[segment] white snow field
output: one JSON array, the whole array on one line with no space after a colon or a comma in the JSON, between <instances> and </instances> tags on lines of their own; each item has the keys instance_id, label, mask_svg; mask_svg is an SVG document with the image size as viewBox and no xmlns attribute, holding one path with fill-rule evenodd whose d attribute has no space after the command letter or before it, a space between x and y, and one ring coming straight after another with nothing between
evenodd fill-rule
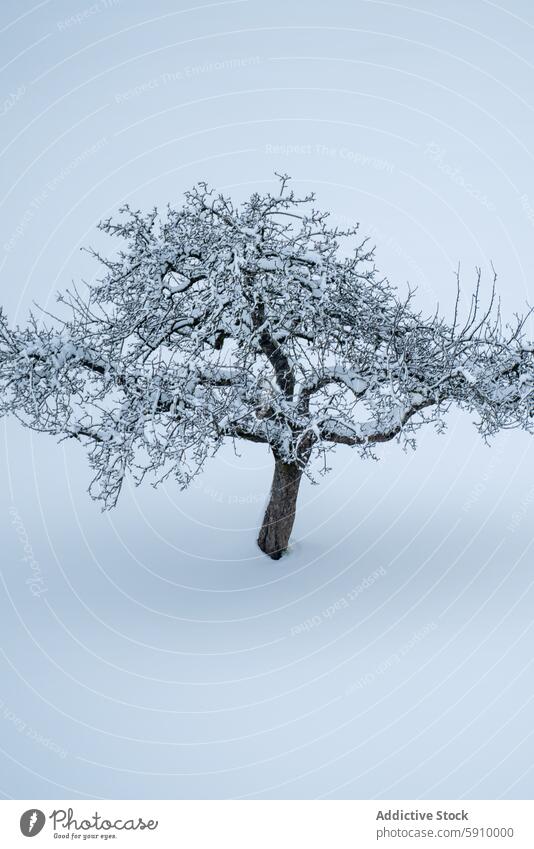
<instances>
[{"instance_id":1,"label":"white snow field","mask_svg":"<svg viewBox=\"0 0 534 849\"><path fill-rule=\"evenodd\" d=\"M247 446L239 459L225 448L191 489L182 493L173 488L128 490L114 512L102 515L79 484L88 474L80 446L60 447L8 424L8 480L2 494L2 692L0 710L5 795L31 797L216 798L529 797L531 782L532 623L531 466L533 447L526 436L500 436L491 451L482 445L468 422L454 417L447 435L424 438L417 453L404 454L393 445L382 448L382 462L362 461L348 449L338 450L332 473L317 487L304 483L291 553L274 563L255 547L255 536L270 477L270 460L262 449Z\"/></svg>"}]
</instances>

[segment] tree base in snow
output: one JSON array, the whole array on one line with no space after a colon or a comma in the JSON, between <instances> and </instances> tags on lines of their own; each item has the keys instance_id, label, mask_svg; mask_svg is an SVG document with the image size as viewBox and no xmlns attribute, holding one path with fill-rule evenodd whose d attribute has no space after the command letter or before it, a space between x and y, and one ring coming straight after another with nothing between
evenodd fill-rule
<instances>
[{"instance_id":1,"label":"tree base in snow","mask_svg":"<svg viewBox=\"0 0 534 849\"><path fill-rule=\"evenodd\" d=\"M287 550L295 516L297 498L303 471L302 467L295 463L288 464L276 459L274 474L269 501L257 542L260 549L273 560L279 560Z\"/></svg>"}]
</instances>

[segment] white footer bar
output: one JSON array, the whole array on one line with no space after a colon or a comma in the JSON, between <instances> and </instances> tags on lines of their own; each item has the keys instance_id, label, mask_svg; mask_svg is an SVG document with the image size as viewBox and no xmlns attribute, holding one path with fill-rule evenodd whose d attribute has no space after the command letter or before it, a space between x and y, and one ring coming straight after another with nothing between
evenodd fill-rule
<instances>
[{"instance_id":1,"label":"white footer bar","mask_svg":"<svg viewBox=\"0 0 534 849\"><path fill-rule=\"evenodd\" d=\"M465 801L443 800L421 801L221 801L118 800L94 801L10 801L0 801L0 845L7 848L31 845L37 847L69 845L131 847L185 847L191 849L324 849L364 849L368 847L396 847L409 849L483 847L506 849L534 849L534 803L530 801Z\"/></svg>"}]
</instances>

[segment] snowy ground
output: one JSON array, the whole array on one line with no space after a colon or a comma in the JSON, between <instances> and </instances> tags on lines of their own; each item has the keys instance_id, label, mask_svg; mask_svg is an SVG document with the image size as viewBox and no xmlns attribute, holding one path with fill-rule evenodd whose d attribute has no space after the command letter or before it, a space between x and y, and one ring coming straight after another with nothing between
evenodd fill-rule
<instances>
[{"instance_id":1,"label":"snowy ground","mask_svg":"<svg viewBox=\"0 0 534 849\"><path fill-rule=\"evenodd\" d=\"M8 426L7 485L2 492L2 577L6 592L1 601L2 695L0 725L5 794L16 797L235 797L286 798L333 797L521 798L531 796L532 732L532 486L529 470L534 449L527 438L512 434L499 439L491 451L480 444L468 422L454 419L446 437L426 435L418 452L405 455L388 445L380 463L360 461L350 449L338 451L332 474L317 487L304 485L291 554L276 564L261 556L253 541L268 485L270 462L262 450L247 446L240 459L225 449L188 492L146 489L127 493L116 512L102 516L79 482L88 479L80 446L61 447Z\"/></svg>"}]
</instances>

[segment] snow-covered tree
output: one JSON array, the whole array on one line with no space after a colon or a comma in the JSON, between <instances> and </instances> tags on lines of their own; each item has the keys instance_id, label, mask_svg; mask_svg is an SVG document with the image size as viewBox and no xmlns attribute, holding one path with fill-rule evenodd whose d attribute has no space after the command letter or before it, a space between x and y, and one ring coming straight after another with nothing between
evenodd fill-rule
<instances>
[{"instance_id":1,"label":"snow-covered tree","mask_svg":"<svg viewBox=\"0 0 534 849\"><path fill-rule=\"evenodd\" d=\"M246 440L267 445L274 459L274 480L257 544L271 558L278 559L288 546L301 478L328 470L328 452L338 445L353 446L364 456L372 456L375 444L397 439L402 446L413 445L418 427L431 423L441 432L450 404L476 415L478 429L485 439L504 427L533 428L533 348L524 341L524 318L504 328L492 296L488 309L481 309L478 284L464 319L460 320L459 291L454 318L448 323L437 315L426 318L412 309L413 292L403 297L375 270L372 248L358 238L357 227L346 231L329 226L328 215L314 209L314 195L298 198L282 175L276 193L256 194L239 207L201 183L187 193L182 207L146 214L123 207L120 220L105 220L100 229L121 239L121 248L111 260L92 250L105 269L100 280L82 291L77 287L60 296L60 318L31 318L27 327L11 329L0 312L0 413L16 415L29 428L83 441L95 476L89 491L107 506L114 505L128 472L139 483L148 474L155 483L173 475L184 488L225 440Z\"/></svg>"}]
</instances>

